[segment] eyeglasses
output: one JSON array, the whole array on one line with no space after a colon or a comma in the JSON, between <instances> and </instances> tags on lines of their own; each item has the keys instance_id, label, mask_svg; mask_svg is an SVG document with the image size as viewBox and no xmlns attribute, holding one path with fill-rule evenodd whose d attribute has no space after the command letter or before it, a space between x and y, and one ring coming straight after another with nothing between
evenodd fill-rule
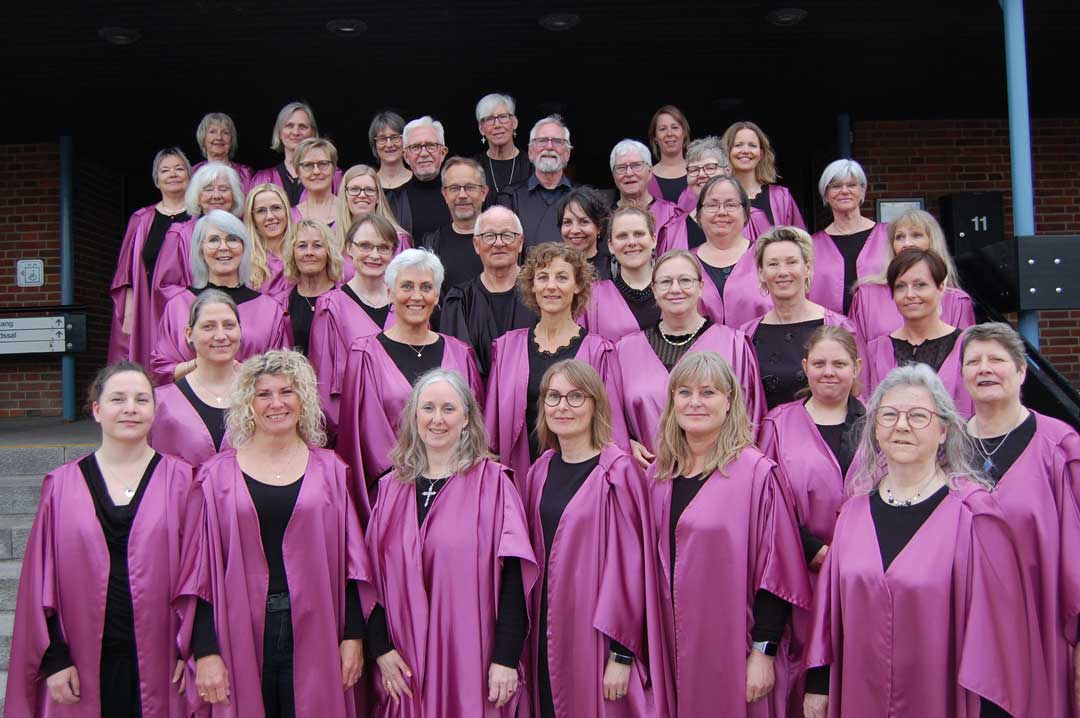
<instances>
[{"instance_id":1,"label":"eyeglasses","mask_svg":"<svg viewBox=\"0 0 1080 718\"><path fill-rule=\"evenodd\" d=\"M557 407L562 401L565 398L568 405L573 408L581 407L589 397L582 391L576 389L564 394L554 390L549 390L544 397L544 403L549 407Z\"/></svg>"},{"instance_id":2,"label":"eyeglasses","mask_svg":"<svg viewBox=\"0 0 1080 718\"><path fill-rule=\"evenodd\" d=\"M334 164L328 160L321 160L319 161L306 161L302 162L297 165L300 170L306 173L309 173L313 171L317 168L324 172L329 170Z\"/></svg>"},{"instance_id":3,"label":"eyeglasses","mask_svg":"<svg viewBox=\"0 0 1080 718\"><path fill-rule=\"evenodd\" d=\"M670 291L676 283L681 290L689 291L701 281L696 277L684 275L676 278L666 277L661 278L654 281L653 285L656 290L661 293L666 293Z\"/></svg>"},{"instance_id":4,"label":"eyeglasses","mask_svg":"<svg viewBox=\"0 0 1080 718\"><path fill-rule=\"evenodd\" d=\"M569 145L569 143L565 138L547 137L537 137L529 141L531 145L538 148L542 148L550 144L557 149L563 148Z\"/></svg>"},{"instance_id":5,"label":"eyeglasses","mask_svg":"<svg viewBox=\"0 0 1080 718\"><path fill-rule=\"evenodd\" d=\"M715 202L705 202L702 206L702 212L710 214L714 214L719 212L721 208L728 214L733 214L741 210L743 206L740 202L728 201L723 203Z\"/></svg>"},{"instance_id":6,"label":"eyeglasses","mask_svg":"<svg viewBox=\"0 0 1080 718\"><path fill-rule=\"evenodd\" d=\"M376 146L386 146L397 145L402 142L402 135L398 134L391 135L388 135L376 137L375 142Z\"/></svg>"},{"instance_id":7,"label":"eyeglasses","mask_svg":"<svg viewBox=\"0 0 1080 718\"><path fill-rule=\"evenodd\" d=\"M884 428L890 428L896 426L901 416L906 414L908 426L913 429L922 429L928 427L934 416L941 416L932 410L919 407L907 410L900 410L887 406L880 406L875 415L876 424Z\"/></svg>"},{"instance_id":8,"label":"eyeglasses","mask_svg":"<svg viewBox=\"0 0 1080 718\"><path fill-rule=\"evenodd\" d=\"M345 191L348 196L354 198L364 195L369 198L375 198L377 195L377 188L371 187L361 187L356 186L352 187L347 187Z\"/></svg>"},{"instance_id":9,"label":"eyeglasses","mask_svg":"<svg viewBox=\"0 0 1080 718\"><path fill-rule=\"evenodd\" d=\"M222 238L217 236L209 238L204 241L204 244L212 249L219 249L224 242L224 245L230 248L235 248L243 245L243 240L235 235L230 235L224 238Z\"/></svg>"},{"instance_id":10,"label":"eyeglasses","mask_svg":"<svg viewBox=\"0 0 1080 718\"><path fill-rule=\"evenodd\" d=\"M451 195L456 195L463 191L470 195L477 194L482 190L484 185L476 184L467 184L463 185L452 185L444 186L444 191Z\"/></svg>"},{"instance_id":11,"label":"eyeglasses","mask_svg":"<svg viewBox=\"0 0 1080 718\"><path fill-rule=\"evenodd\" d=\"M362 254L369 254L374 251L383 256L390 256L393 252L393 247L387 244L379 244L377 245L367 241L355 242L351 242L358 250Z\"/></svg>"},{"instance_id":12,"label":"eyeglasses","mask_svg":"<svg viewBox=\"0 0 1080 718\"><path fill-rule=\"evenodd\" d=\"M429 142L425 143L417 143L409 145L404 148L407 152L418 155L425 151L433 155L441 148L445 146L441 144L433 142Z\"/></svg>"},{"instance_id":13,"label":"eyeglasses","mask_svg":"<svg viewBox=\"0 0 1080 718\"><path fill-rule=\"evenodd\" d=\"M612 168L616 176L621 176L625 175L629 172L636 174L642 171L645 167L645 163L641 161L616 165Z\"/></svg>"},{"instance_id":14,"label":"eyeglasses","mask_svg":"<svg viewBox=\"0 0 1080 718\"><path fill-rule=\"evenodd\" d=\"M501 232L502 233L488 232L475 235L486 245L491 246L495 245L496 241L500 241L505 245L510 245L523 235L520 233L511 231Z\"/></svg>"},{"instance_id":15,"label":"eyeglasses","mask_svg":"<svg viewBox=\"0 0 1080 718\"><path fill-rule=\"evenodd\" d=\"M695 176L702 172L703 172L708 176L712 176L726 166L716 162L699 165L687 165L687 176Z\"/></svg>"},{"instance_id":16,"label":"eyeglasses","mask_svg":"<svg viewBox=\"0 0 1080 718\"><path fill-rule=\"evenodd\" d=\"M482 117L479 122L484 126L490 127L497 122L501 124L508 124L514 116L512 113L505 113L505 112Z\"/></svg>"},{"instance_id":17,"label":"eyeglasses","mask_svg":"<svg viewBox=\"0 0 1080 718\"><path fill-rule=\"evenodd\" d=\"M262 206L254 210L253 215L260 217L264 216L270 213L277 214L284 213L285 207L280 204L273 204L268 206Z\"/></svg>"},{"instance_id":18,"label":"eyeglasses","mask_svg":"<svg viewBox=\"0 0 1080 718\"><path fill-rule=\"evenodd\" d=\"M827 185L827 189L833 191L840 191L845 189L852 192L857 191L861 186L855 181L842 182L836 181L838 182L832 182Z\"/></svg>"}]
</instances>

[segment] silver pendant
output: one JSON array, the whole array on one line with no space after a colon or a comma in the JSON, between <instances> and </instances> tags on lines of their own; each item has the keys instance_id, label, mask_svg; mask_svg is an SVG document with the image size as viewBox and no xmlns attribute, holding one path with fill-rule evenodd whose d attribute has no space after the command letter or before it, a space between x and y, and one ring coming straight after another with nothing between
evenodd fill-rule
<instances>
[{"instance_id":1,"label":"silver pendant","mask_svg":"<svg viewBox=\"0 0 1080 718\"><path fill-rule=\"evenodd\" d=\"M129 499L133 498L136 492L136 488L124 488L124 496Z\"/></svg>"}]
</instances>

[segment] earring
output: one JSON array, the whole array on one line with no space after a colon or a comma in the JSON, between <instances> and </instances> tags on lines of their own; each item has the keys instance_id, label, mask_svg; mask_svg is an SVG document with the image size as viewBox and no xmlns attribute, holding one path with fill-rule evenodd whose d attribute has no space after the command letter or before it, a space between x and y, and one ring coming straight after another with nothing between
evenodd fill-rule
<instances>
[{"instance_id":1,"label":"earring","mask_svg":"<svg viewBox=\"0 0 1080 718\"><path fill-rule=\"evenodd\" d=\"M249 433L254 431L256 425L254 419L248 419L247 424L247 426Z\"/></svg>"},{"instance_id":2,"label":"earring","mask_svg":"<svg viewBox=\"0 0 1080 718\"><path fill-rule=\"evenodd\" d=\"M812 281L812 277L808 276L804 282L807 296L811 290Z\"/></svg>"},{"instance_id":3,"label":"earring","mask_svg":"<svg viewBox=\"0 0 1080 718\"><path fill-rule=\"evenodd\" d=\"M769 293L766 284L763 282L759 284L759 291L761 296L765 297L769 296Z\"/></svg>"}]
</instances>

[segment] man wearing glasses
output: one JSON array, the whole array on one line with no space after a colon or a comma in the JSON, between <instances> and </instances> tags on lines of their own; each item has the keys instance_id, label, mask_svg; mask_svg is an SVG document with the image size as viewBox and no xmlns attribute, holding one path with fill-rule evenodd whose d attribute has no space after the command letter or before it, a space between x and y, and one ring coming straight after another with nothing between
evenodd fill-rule
<instances>
[{"instance_id":1,"label":"man wearing glasses","mask_svg":"<svg viewBox=\"0 0 1080 718\"><path fill-rule=\"evenodd\" d=\"M556 206L559 199L571 189L572 184L564 173L571 153L570 132L559 115L552 115L539 120L530 132L528 155L535 169L525 184L512 191L500 193L496 203L511 209L521 220L528 245L532 246L545 242L562 242L560 223Z\"/></svg>"},{"instance_id":2,"label":"man wearing glasses","mask_svg":"<svg viewBox=\"0 0 1080 718\"><path fill-rule=\"evenodd\" d=\"M451 289L444 297L440 331L469 343L474 348L481 374L486 377L491 365L492 343L509 330L531 326L539 320L536 314L521 303L516 290L516 282L520 271L519 258L524 246L522 223L516 215L505 207L497 206L484 211L477 220L474 229L473 246L482 263L483 271L465 284Z\"/></svg>"},{"instance_id":3,"label":"man wearing glasses","mask_svg":"<svg viewBox=\"0 0 1080 718\"><path fill-rule=\"evenodd\" d=\"M484 170L475 160L461 157L451 157L443 166L441 174L442 194L453 221L422 237L421 245L436 254L442 262L445 273L443 283L444 291L460 285L477 276L483 269L482 262L473 247L473 237L476 220L481 211L488 192Z\"/></svg>"},{"instance_id":4,"label":"man wearing glasses","mask_svg":"<svg viewBox=\"0 0 1080 718\"><path fill-rule=\"evenodd\" d=\"M687 229L685 215L674 203L651 195L648 189L649 182L653 175L650 151L642 142L626 138L615 145L610 156L610 166L619 196L616 207L631 206L650 212L655 220L657 248L655 253L659 256L671 249L687 249Z\"/></svg>"},{"instance_id":5,"label":"man wearing glasses","mask_svg":"<svg viewBox=\"0 0 1080 718\"><path fill-rule=\"evenodd\" d=\"M450 222L451 218L441 191L440 171L447 154L443 124L428 116L424 116L406 123L403 132L404 160L414 175L403 187L402 199L397 219L405 230L415 238L420 238Z\"/></svg>"}]
</instances>

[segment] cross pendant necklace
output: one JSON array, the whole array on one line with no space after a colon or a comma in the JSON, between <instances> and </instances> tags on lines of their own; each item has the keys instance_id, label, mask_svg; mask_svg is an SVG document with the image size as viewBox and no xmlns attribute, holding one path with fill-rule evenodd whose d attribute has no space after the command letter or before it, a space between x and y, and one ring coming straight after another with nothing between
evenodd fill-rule
<instances>
[{"instance_id":1,"label":"cross pendant necklace","mask_svg":"<svg viewBox=\"0 0 1080 718\"><path fill-rule=\"evenodd\" d=\"M432 499L437 495L437 493L434 488L435 484L437 483L438 479L434 480L429 480L429 485L427 491L421 493L421 495L425 497L425 502L424 504L425 508L428 508Z\"/></svg>"}]
</instances>

